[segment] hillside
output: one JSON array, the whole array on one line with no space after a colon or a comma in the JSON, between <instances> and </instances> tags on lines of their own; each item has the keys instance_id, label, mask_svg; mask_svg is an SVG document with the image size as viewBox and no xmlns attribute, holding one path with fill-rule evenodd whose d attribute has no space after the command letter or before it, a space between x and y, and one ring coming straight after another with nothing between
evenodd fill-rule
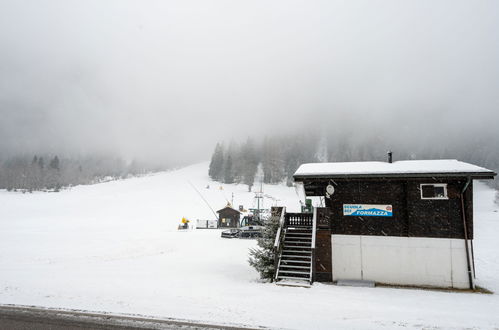
<instances>
[{"instance_id":1,"label":"hillside","mask_svg":"<svg viewBox=\"0 0 499 330\"><path fill-rule=\"evenodd\" d=\"M15 304L140 314L217 323L302 329L361 328L367 329L380 328L499 328L499 315L493 311L499 308L498 294L492 295L405 289L340 287L317 283L310 289L282 287L260 282L257 273L247 264L248 248L257 245L253 240L221 240L219 230L198 230L179 232L176 228L183 216L193 220L214 218L212 212L194 189L198 189L214 209L223 208L234 192L234 204L252 208L253 196L244 185L223 185L211 181L207 174L207 162L176 170L143 177L88 186L80 186L57 193L42 193L24 194L0 191L0 304ZM495 192L483 184L476 184L475 190L476 239L475 244L478 284L499 293L499 241L495 238L499 228L499 208L494 204ZM272 198L265 199L265 206L275 203L286 205L290 210L297 210L299 205L294 188L277 185L264 185L264 192Z\"/></svg>"}]
</instances>

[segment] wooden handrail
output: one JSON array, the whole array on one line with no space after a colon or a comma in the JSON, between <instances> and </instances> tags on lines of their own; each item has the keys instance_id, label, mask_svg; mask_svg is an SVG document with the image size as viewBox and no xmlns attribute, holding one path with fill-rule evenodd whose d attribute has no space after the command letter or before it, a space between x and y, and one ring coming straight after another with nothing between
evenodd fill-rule
<instances>
[{"instance_id":1,"label":"wooden handrail","mask_svg":"<svg viewBox=\"0 0 499 330\"><path fill-rule=\"evenodd\" d=\"M311 251L311 257L310 278L310 284L312 284L314 280L315 268L315 255L316 241L317 221L317 208L313 208L312 232Z\"/></svg>"},{"instance_id":2,"label":"wooden handrail","mask_svg":"<svg viewBox=\"0 0 499 330\"><path fill-rule=\"evenodd\" d=\"M312 239L311 248L314 249L315 249L316 241L316 237L317 221L317 208L314 208L313 211L312 229Z\"/></svg>"},{"instance_id":3,"label":"wooden handrail","mask_svg":"<svg viewBox=\"0 0 499 330\"><path fill-rule=\"evenodd\" d=\"M313 216L313 214L309 213L286 213L285 220L285 227L307 226L312 226Z\"/></svg>"},{"instance_id":4,"label":"wooden handrail","mask_svg":"<svg viewBox=\"0 0 499 330\"><path fill-rule=\"evenodd\" d=\"M285 206L284 208L283 206L279 222L279 227L277 232L274 244L274 248L277 248L278 250L280 243L280 238L282 230L284 226L284 222L286 210Z\"/></svg>"},{"instance_id":5,"label":"wooden handrail","mask_svg":"<svg viewBox=\"0 0 499 330\"><path fill-rule=\"evenodd\" d=\"M281 213L279 221L279 227L276 233L276 236L274 244L274 267L275 273L273 279L274 281L277 280L279 263L279 256L281 249L281 245L282 235L285 223L285 217L286 209L287 208L283 207Z\"/></svg>"}]
</instances>

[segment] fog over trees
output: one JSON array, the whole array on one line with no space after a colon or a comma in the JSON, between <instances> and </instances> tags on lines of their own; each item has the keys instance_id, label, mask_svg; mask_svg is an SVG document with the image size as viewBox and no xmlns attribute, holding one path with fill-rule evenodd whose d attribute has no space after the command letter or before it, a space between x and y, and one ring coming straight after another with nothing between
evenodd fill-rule
<instances>
[{"instance_id":1,"label":"fog over trees","mask_svg":"<svg viewBox=\"0 0 499 330\"><path fill-rule=\"evenodd\" d=\"M0 163L0 189L14 190L23 192L44 191L58 191L62 188L83 184L89 184L118 179L139 175L152 171L162 169L160 168L149 168L137 162L133 162L127 163L120 158L107 155L98 155L75 158L59 158L59 156L41 155L28 156L23 155L8 158Z\"/></svg>"},{"instance_id":2,"label":"fog over trees","mask_svg":"<svg viewBox=\"0 0 499 330\"><path fill-rule=\"evenodd\" d=\"M293 181L292 177L297 168L302 164L309 162L352 160L356 158L350 148L356 148L360 146L346 145L335 146L330 149L327 144L327 139L320 139L318 135L310 133L308 134L299 134L276 137L265 137L256 144L250 138L243 145L231 142L229 147L222 143L217 143L210 162L209 175L213 180L225 183L238 183L247 184L250 191L254 182L257 171L260 164L263 173L262 182L273 184L285 183L291 185ZM335 160L336 155L341 156L342 159ZM362 155L372 159L372 155ZM327 155L331 152L331 158Z\"/></svg>"},{"instance_id":3,"label":"fog over trees","mask_svg":"<svg viewBox=\"0 0 499 330\"><path fill-rule=\"evenodd\" d=\"M499 135L499 2L494 0L472 1L450 0L316 1L286 0L266 1L184 0L116 1L0 0L0 187L24 187L18 189L54 189L58 185L89 183L105 176L121 177L130 174L171 168L210 159L216 144L220 142L210 175L218 181L239 182L251 185L256 167L261 166L266 183L287 182L300 162L316 161L384 160L387 149L394 150L395 159L456 158L497 170ZM50 170L50 162L58 155L59 170ZM43 171L32 162L35 156L43 158Z\"/></svg>"},{"instance_id":4,"label":"fog over trees","mask_svg":"<svg viewBox=\"0 0 499 330\"><path fill-rule=\"evenodd\" d=\"M323 134L315 133L292 134L278 137L265 137L257 144L250 139L245 143L241 144L231 143L229 147L222 143L217 144L211 158L209 174L212 179L224 183L236 183L247 184L249 188L253 185L258 166L262 165L263 175L263 182L274 184L280 183L293 184L292 176L301 164L312 162L387 161L387 151L394 151L394 160L435 159L457 159L490 169L499 172L499 154L496 140L491 138L480 138L465 140L457 140L453 143L420 144L416 142L410 143L399 141L388 141L376 136L369 140L358 141L353 134L340 135L324 132ZM486 182L499 189L499 182L495 180Z\"/></svg>"}]
</instances>

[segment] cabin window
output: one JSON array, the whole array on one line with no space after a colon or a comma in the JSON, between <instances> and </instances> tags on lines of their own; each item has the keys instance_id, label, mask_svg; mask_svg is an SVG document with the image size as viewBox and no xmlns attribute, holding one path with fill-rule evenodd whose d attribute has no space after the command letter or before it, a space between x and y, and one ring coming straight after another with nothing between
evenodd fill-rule
<instances>
[{"instance_id":1,"label":"cabin window","mask_svg":"<svg viewBox=\"0 0 499 330\"><path fill-rule=\"evenodd\" d=\"M421 184L420 187L421 195L421 199L448 199L447 192L447 184Z\"/></svg>"}]
</instances>

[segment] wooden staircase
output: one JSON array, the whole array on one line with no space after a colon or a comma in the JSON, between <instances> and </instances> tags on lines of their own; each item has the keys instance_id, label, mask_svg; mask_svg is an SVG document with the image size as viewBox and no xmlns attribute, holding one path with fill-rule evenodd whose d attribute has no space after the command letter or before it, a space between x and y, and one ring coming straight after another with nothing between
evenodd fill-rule
<instances>
[{"instance_id":1,"label":"wooden staircase","mask_svg":"<svg viewBox=\"0 0 499 330\"><path fill-rule=\"evenodd\" d=\"M323 207L319 208L315 207L312 213L287 213L285 207L272 207L272 216L279 217L279 224L274 243L274 264L275 274L274 279L277 285L301 286L310 287L316 279L316 271L315 267L316 257L316 246L317 232L318 228L323 230L327 229L330 236L330 221L328 208Z\"/></svg>"},{"instance_id":2,"label":"wooden staircase","mask_svg":"<svg viewBox=\"0 0 499 330\"><path fill-rule=\"evenodd\" d=\"M286 213L285 208L282 208L279 221L279 227L275 237L274 250L275 279L276 284L281 285L303 286L310 287L314 280L314 274L315 250L317 214L315 208L313 213Z\"/></svg>"},{"instance_id":3,"label":"wooden staircase","mask_svg":"<svg viewBox=\"0 0 499 330\"><path fill-rule=\"evenodd\" d=\"M282 248L280 252L276 273L276 280L279 285L282 280L282 284L288 284L295 283L299 285L302 284L312 284L312 263L313 259L312 246L313 231L312 226L302 226L300 227L290 227L285 230Z\"/></svg>"}]
</instances>

